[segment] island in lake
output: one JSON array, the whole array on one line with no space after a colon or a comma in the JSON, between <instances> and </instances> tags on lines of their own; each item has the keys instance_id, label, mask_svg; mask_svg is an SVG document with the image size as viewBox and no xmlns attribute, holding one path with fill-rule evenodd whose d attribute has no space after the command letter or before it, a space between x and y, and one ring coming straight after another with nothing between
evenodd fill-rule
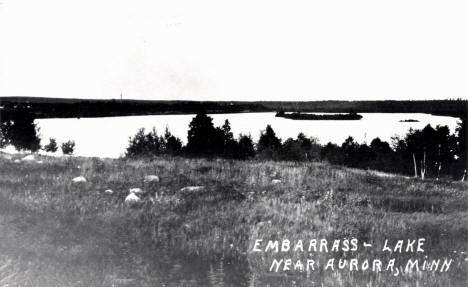
<instances>
[{"instance_id":1,"label":"island in lake","mask_svg":"<svg viewBox=\"0 0 468 287\"><path fill-rule=\"evenodd\" d=\"M398 121L400 122L419 122L419 120L413 119L407 119L403 120Z\"/></svg>"},{"instance_id":2,"label":"island in lake","mask_svg":"<svg viewBox=\"0 0 468 287\"><path fill-rule=\"evenodd\" d=\"M299 113L301 112L286 113L282 111L276 113L276 117L281 117L296 120L358 120L362 119L362 115L354 113L340 114L321 114Z\"/></svg>"}]
</instances>

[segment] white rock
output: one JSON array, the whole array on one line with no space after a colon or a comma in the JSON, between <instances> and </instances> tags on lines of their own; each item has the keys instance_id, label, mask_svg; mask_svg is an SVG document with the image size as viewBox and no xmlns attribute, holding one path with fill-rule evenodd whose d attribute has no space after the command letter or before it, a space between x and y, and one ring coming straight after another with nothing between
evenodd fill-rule
<instances>
[{"instance_id":1,"label":"white rock","mask_svg":"<svg viewBox=\"0 0 468 287\"><path fill-rule=\"evenodd\" d=\"M274 184L280 184L281 182L281 180L277 179L273 179L272 182Z\"/></svg>"},{"instance_id":2,"label":"white rock","mask_svg":"<svg viewBox=\"0 0 468 287\"><path fill-rule=\"evenodd\" d=\"M36 162L39 164L42 164L44 162L41 160Z\"/></svg>"},{"instance_id":3,"label":"white rock","mask_svg":"<svg viewBox=\"0 0 468 287\"><path fill-rule=\"evenodd\" d=\"M72 179L73 184L74 183L85 183L86 181L86 180L83 176L79 176Z\"/></svg>"},{"instance_id":4,"label":"white rock","mask_svg":"<svg viewBox=\"0 0 468 287\"><path fill-rule=\"evenodd\" d=\"M19 163L22 162L18 159L15 159L14 162L15 163Z\"/></svg>"},{"instance_id":5,"label":"white rock","mask_svg":"<svg viewBox=\"0 0 468 287\"><path fill-rule=\"evenodd\" d=\"M141 200L138 196L133 193L130 193L125 199L125 203L130 204L134 204L140 202Z\"/></svg>"},{"instance_id":6,"label":"white rock","mask_svg":"<svg viewBox=\"0 0 468 287\"><path fill-rule=\"evenodd\" d=\"M28 155L24 157L23 156L22 161L33 161L35 160L34 155Z\"/></svg>"},{"instance_id":7,"label":"white rock","mask_svg":"<svg viewBox=\"0 0 468 287\"><path fill-rule=\"evenodd\" d=\"M185 192L191 192L200 191L204 189L204 186L185 186L187 187L183 187L180 191Z\"/></svg>"},{"instance_id":8,"label":"white rock","mask_svg":"<svg viewBox=\"0 0 468 287\"><path fill-rule=\"evenodd\" d=\"M156 183L160 181L159 177L155 175L146 175L144 178L144 182L147 183L154 182Z\"/></svg>"},{"instance_id":9,"label":"white rock","mask_svg":"<svg viewBox=\"0 0 468 287\"><path fill-rule=\"evenodd\" d=\"M146 192L140 188L130 188L129 191L130 193L137 194L145 194Z\"/></svg>"},{"instance_id":10,"label":"white rock","mask_svg":"<svg viewBox=\"0 0 468 287\"><path fill-rule=\"evenodd\" d=\"M106 194L113 194L114 193L111 189L107 189L103 192Z\"/></svg>"}]
</instances>

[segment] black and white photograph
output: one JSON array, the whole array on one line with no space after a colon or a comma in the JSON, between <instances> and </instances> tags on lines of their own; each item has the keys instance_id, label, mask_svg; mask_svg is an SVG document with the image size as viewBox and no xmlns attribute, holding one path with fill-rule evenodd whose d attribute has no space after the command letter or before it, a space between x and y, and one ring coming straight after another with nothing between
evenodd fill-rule
<instances>
[{"instance_id":1,"label":"black and white photograph","mask_svg":"<svg viewBox=\"0 0 468 287\"><path fill-rule=\"evenodd\" d=\"M0 287L150 287L290 287L468 286L468 185L467 181L468 55L468 2L459 0L251 1L197 0L0 0Z\"/></svg>"}]
</instances>

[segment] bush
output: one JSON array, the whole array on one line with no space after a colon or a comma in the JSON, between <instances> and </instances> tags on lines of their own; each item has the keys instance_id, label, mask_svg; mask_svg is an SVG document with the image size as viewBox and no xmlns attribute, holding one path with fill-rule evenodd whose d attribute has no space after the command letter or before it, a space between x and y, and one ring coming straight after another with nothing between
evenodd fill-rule
<instances>
[{"instance_id":1,"label":"bush","mask_svg":"<svg viewBox=\"0 0 468 287\"><path fill-rule=\"evenodd\" d=\"M283 144L281 150L281 159L288 160L302 161L318 159L320 150L321 148L316 139L311 138L307 138L303 133L299 133L296 139L288 138Z\"/></svg>"},{"instance_id":2,"label":"bush","mask_svg":"<svg viewBox=\"0 0 468 287\"><path fill-rule=\"evenodd\" d=\"M61 149L64 155L69 155L73 154L75 146L75 142L71 140L68 141L63 143L62 142Z\"/></svg>"},{"instance_id":3,"label":"bush","mask_svg":"<svg viewBox=\"0 0 468 287\"><path fill-rule=\"evenodd\" d=\"M160 136L159 138L156 131L153 127L152 131L146 134L144 128L140 128L134 137L129 139L129 145L127 148L126 155L130 157L147 156L156 156L161 154L164 147L163 140Z\"/></svg>"},{"instance_id":4,"label":"bush","mask_svg":"<svg viewBox=\"0 0 468 287\"><path fill-rule=\"evenodd\" d=\"M58 149L58 147L55 139L54 138L50 138L49 141L49 143L43 147L44 151L49 152L55 153Z\"/></svg>"}]
</instances>

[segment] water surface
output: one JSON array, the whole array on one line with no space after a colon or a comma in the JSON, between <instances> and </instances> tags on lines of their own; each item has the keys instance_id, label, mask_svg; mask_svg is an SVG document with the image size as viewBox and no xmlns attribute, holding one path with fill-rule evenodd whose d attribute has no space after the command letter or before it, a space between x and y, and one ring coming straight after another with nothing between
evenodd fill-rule
<instances>
[{"instance_id":1,"label":"water surface","mask_svg":"<svg viewBox=\"0 0 468 287\"><path fill-rule=\"evenodd\" d=\"M421 129L429 123L434 127L438 125L447 125L453 133L457 124L458 118L425 114L383 113L360 113L364 117L360 120L294 120L276 117L274 112L262 113L215 114L211 116L215 125L220 127L226 118L230 121L233 132L236 136L240 133L251 135L255 141L259 138L260 131L265 129L266 125L270 124L278 136L284 140L290 137L296 137L299 132L318 139L320 143L325 144L329 142L340 144L350 135L360 143L365 142L369 143L373 138L378 137L383 140L390 142L393 136L404 136L410 128ZM149 116L135 116L95 118L41 119L37 120L42 140L41 145L47 144L49 137L56 138L59 143L69 140L76 141L75 155L103 157L118 157L124 154L130 136L132 136L142 127L148 129L155 127L161 135L167 126L172 133L179 137L186 143L188 126L194 115L153 115ZM420 122L399 122L408 119L414 119Z\"/></svg>"}]
</instances>

